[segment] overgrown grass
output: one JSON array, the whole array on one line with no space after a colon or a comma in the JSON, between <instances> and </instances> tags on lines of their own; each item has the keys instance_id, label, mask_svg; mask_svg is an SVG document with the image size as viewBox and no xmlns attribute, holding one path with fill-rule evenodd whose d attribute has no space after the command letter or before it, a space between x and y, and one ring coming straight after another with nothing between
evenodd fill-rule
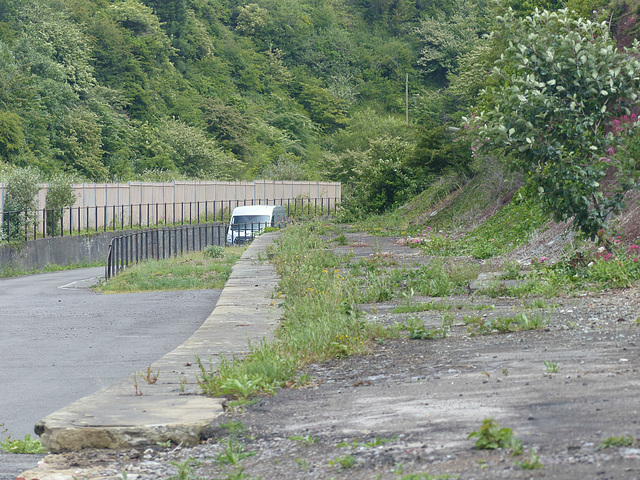
<instances>
[{"instance_id":1,"label":"overgrown grass","mask_svg":"<svg viewBox=\"0 0 640 480\"><path fill-rule=\"evenodd\" d=\"M387 333L381 327L362 322L361 315L355 306L360 298L358 279L344 274L341 263L349 260L335 257L318 235L325 232L316 222L290 227L284 230L279 238L275 256L277 269L281 277L280 290L285 300L281 323L272 341L250 345L250 354L243 360L223 360L217 371L200 360L201 368L200 382L203 392L212 395L225 395L245 398L258 392L268 392L293 380L296 371L308 363L366 352L372 339Z\"/></svg>"},{"instance_id":2,"label":"overgrown grass","mask_svg":"<svg viewBox=\"0 0 640 480\"><path fill-rule=\"evenodd\" d=\"M96 290L106 293L117 293L151 291L163 291L201 289L219 289L223 287L231 272L231 268L244 251L244 247L228 247L222 257L213 258L201 252L194 252L177 257L163 260L151 260L131 266L108 281L96 287Z\"/></svg>"},{"instance_id":3,"label":"overgrown grass","mask_svg":"<svg viewBox=\"0 0 640 480\"><path fill-rule=\"evenodd\" d=\"M572 253L560 261L554 264L539 260L533 263L534 270L522 284L510 287L506 287L498 284L482 289L479 293L495 298L501 296L517 297L521 298L539 296L548 298L580 291L597 291L613 288L628 288L636 284L640 279L640 246L636 245L627 246L613 244L609 252L602 247L597 250Z\"/></svg>"},{"instance_id":4,"label":"overgrown grass","mask_svg":"<svg viewBox=\"0 0 640 480\"><path fill-rule=\"evenodd\" d=\"M428 223L424 225L422 230L416 233L410 242L422 248L428 255L449 256L467 255L477 259L487 259L508 252L528 241L533 233L543 228L548 219L538 204L529 198L522 200L515 200L500 209L497 213L473 230L464 234L458 234L454 231L431 228Z\"/></svg>"}]
</instances>

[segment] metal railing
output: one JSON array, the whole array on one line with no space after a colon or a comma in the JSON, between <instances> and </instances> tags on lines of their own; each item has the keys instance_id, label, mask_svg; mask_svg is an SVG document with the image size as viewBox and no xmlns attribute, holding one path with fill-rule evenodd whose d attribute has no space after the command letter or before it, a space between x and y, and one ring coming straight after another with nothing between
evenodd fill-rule
<instances>
[{"instance_id":1,"label":"metal railing","mask_svg":"<svg viewBox=\"0 0 640 480\"><path fill-rule=\"evenodd\" d=\"M105 269L105 278L108 279L129 266L144 260L155 259L164 259L191 251L200 251L209 245L216 245L225 246L228 225L221 223L214 224L205 224L189 225L120 232L111 240L108 251Z\"/></svg>"},{"instance_id":2,"label":"metal railing","mask_svg":"<svg viewBox=\"0 0 640 480\"><path fill-rule=\"evenodd\" d=\"M111 241L109 246L105 268L105 278L109 279L132 264L151 259L159 260L182 254L186 252L201 251L210 245L219 246L228 246L249 243L270 225L266 223L233 224L231 231L229 225L224 223L212 223L158 228L134 231L118 232Z\"/></svg>"},{"instance_id":3,"label":"metal railing","mask_svg":"<svg viewBox=\"0 0 640 480\"><path fill-rule=\"evenodd\" d=\"M206 201L171 203L159 203L116 205L100 207L74 207L61 210L40 209L32 212L0 211L0 239L15 240L29 240L43 237L73 235L102 231L109 231L158 228L173 225L190 225L204 223L227 222L234 207L252 205L277 205L284 206L289 217L328 215L336 213L340 198L297 198L287 199Z\"/></svg>"}]
</instances>

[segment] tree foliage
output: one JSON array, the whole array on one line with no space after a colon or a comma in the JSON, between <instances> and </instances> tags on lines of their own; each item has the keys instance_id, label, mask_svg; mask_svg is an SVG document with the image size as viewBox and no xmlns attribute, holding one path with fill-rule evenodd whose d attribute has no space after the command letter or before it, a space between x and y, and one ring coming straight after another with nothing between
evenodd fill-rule
<instances>
[{"instance_id":1,"label":"tree foliage","mask_svg":"<svg viewBox=\"0 0 640 480\"><path fill-rule=\"evenodd\" d=\"M525 18L518 18L511 12L500 18L502 28L494 34L494 40L506 47L491 74L496 85L482 92L483 107L492 107L478 114L475 124L478 129L478 144L491 155L509 154L503 157L508 164L525 172L547 211L551 213L556 221L573 219L574 226L593 239L606 226L610 215L621 208L625 192L637 185L638 172L635 159L623 154L622 144L625 134L634 128L635 121L630 120L630 108L637 104L640 85L640 66L638 45L623 51L618 50L606 24L573 18L566 9L557 12L539 11Z\"/></svg>"},{"instance_id":2,"label":"tree foliage","mask_svg":"<svg viewBox=\"0 0 640 480\"><path fill-rule=\"evenodd\" d=\"M5 188L4 197L2 230L0 234L4 239L11 241L21 241L25 236L25 229L29 228L33 225L37 218L39 183L40 177L38 172L32 168L13 168L5 177Z\"/></svg>"},{"instance_id":3,"label":"tree foliage","mask_svg":"<svg viewBox=\"0 0 640 480\"><path fill-rule=\"evenodd\" d=\"M76 200L76 196L72 186L71 177L63 173L55 173L48 186L46 197L46 204L45 208L46 214L46 229L48 235L56 235L60 233L62 229L60 223L65 209L73 206Z\"/></svg>"},{"instance_id":4,"label":"tree foliage","mask_svg":"<svg viewBox=\"0 0 640 480\"><path fill-rule=\"evenodd\" d=\"M455 0L455 12L451 16L439 11L436 16L425 18L415 30L422 44L418 64L424 67L425 72L445 74L449 72L456 73L459 67L459 59L473 49L480 39L482 35L488 33L487 28L490 21L488 5L483 1Z\"/></svg>"}]
</instances>

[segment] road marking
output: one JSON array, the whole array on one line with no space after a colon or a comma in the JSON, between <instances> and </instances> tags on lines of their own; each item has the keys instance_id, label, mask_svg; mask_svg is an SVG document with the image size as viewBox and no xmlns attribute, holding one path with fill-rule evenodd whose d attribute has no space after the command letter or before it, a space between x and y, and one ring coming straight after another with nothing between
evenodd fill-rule
<instances>
[{"instance_id":1,"label":"road marking","mask_svg":"<svg viewBox=\"0 0 640 480\"><path fill-rule=\"evenodd\" d=\"M99 283L101 277L93 277L91 278L85 279L72 282L58 287L60 289L74 289L89 288Z\"/></svg>"}]
</instances>

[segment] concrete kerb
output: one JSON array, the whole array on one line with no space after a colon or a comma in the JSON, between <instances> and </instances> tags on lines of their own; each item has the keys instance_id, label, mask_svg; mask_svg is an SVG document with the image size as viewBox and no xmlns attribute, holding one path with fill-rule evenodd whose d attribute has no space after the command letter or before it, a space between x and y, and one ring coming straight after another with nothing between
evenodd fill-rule
<instances>
[{"instance_id":1,"label":"concrete kerb","mask_svg":"<svg viewBox=\"0 0 640 480\"><path fill-rule=\"evenodd\" d=\"M197 355L207 367L216 368L222 355L237 357L247 353L249 341L253 343L270 337L279 321L278 302L272 298L278 282L274 266L266 262L266 249L277 234L270 233L256 238L235 265L214 310L201 327L184 343L148 367L152 376L157 374L157 381L153 384L146 381L147 365L136 376L133 372L130 377L71 404L39 421L35 428L43 444L50 452L69 451L91 448L119 449L170 441L190 446L199 442L201 430L223 411L222 405L223 399L198 395L197 375L200 371L196 361Z\"/></svg>"}]
</instances>

